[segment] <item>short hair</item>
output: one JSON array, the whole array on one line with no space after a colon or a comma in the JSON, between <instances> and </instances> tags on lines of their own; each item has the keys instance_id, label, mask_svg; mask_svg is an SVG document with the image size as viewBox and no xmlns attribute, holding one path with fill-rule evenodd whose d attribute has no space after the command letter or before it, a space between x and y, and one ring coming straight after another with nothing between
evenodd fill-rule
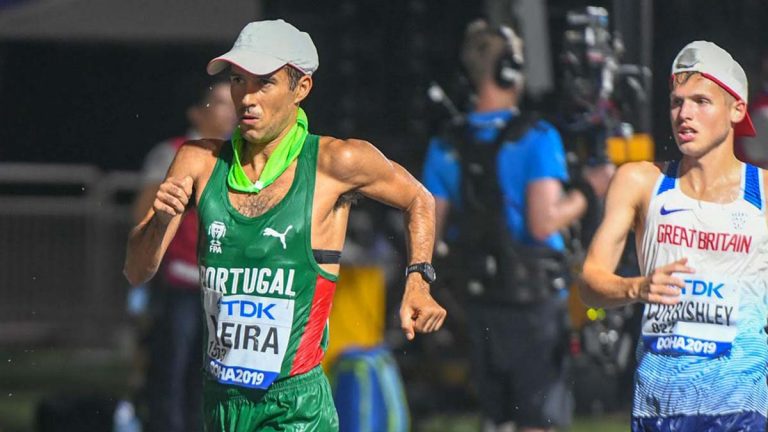
<instances>
[{"instance_id":1,"label":"short hair","mask_svg":"<svg viewBox=\"0 0 768 432\"><path fill-rule=\"evenodd\" d=\"M670 89L672 90L683 84L687 83L694 75L702 75L698 72L694 71L685 71L687 72L682 72L674 74L670 82Z\"/></svg>"},{"instance_id":2,"label":"short hair","mask_svg":"<svg viewBox=\"0 0 768 432\"><path fill-rule=\"evenodd\" d=\"M466 30L462 46L460 59L465 72L472 85L477 86L484 80L492 78L497 63L506 50L511 50L522 54L522 40L517 35L512 36L514 47L508 47L510 43L500 30L491 26L484 20L476 20L469 24Z\"/></svg>"},{"instance_id":3,"label":"short hair","mask_svg":"<svg viewBox=\"0 0 768 432\"><path fill-rule=\"evenodd\" d=\"M703 76L700 72L696 71L687 71L685 72L681 72L674 74L670 82L670 90L673 90L679 86L686 84L692 77L698 75ZM735 102L737 98L719 84L716 83L722 92L725 96L725 102L728 104Z\"/></svg>"},{"instance_id":4,"label":"short hair","mask_svg":"<svg viewBox=\"0 0 768 432\"><path fill-rule=\"evenodd\" d=\"M289 78L289 86L290 90L294 90L297 87L299 80L306 74L297 68L287 64L284 68Z\"/></svg>"}]
</instances>

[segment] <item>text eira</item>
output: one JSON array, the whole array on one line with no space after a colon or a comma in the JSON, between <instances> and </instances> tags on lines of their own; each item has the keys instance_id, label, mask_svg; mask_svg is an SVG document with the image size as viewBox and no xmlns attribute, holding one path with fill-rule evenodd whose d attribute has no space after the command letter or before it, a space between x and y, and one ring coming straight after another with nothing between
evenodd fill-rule
<instances>
[{"instance_id":1,"label":"text eira","mask_svg":"<svg viewBox=\"0 0 768 432\"><path fill-rule=\"evenodd\" d=\"M249 325L224 321L218 323L215 315L208 316L216 330L214 336L216 346L221 347L238 350L249 350L261 352L265 352L269 350L276 355L280 352L277 328L269 326ZM266 327L266 333L262 328Z\"/></svg>"},{"instance_id":2,"label":"text eira","mask_svg":"<svg viewBox=\"0 0 768 432\"><path fill-rule=\"evenodd\" d=\"M200 279L202 287L216 291L222 294L249 294L254 293L295 297L295 292L293 291L294 269L273 268L228 268L200 266Z\"/></svg>"}]
</instances>

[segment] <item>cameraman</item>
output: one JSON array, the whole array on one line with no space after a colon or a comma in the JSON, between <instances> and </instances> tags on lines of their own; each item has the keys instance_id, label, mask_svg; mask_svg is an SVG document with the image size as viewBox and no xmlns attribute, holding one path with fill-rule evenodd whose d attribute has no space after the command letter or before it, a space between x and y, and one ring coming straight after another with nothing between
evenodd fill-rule
<instances>
[{"instance_id":1,"label":"cameraman","mask_svg":"<svg viewBox=\"0 0 768 432\"><path fill-rule=\"evenodd\" d=\"M565 244L560 231L577 221L587 210L588 200L584 193L576 189L565 192L562 185L568 178L563 145L559 134L552 125L519 112L518 103L522 95L522 42L509 27L494 27L483 21L475 21L467 27L460 59L475 93L475 105L461 126L452 128L431 140L424 167L423 182L436 198L436 219L438 236L442 236L451 205L458 237L449 250L462 274L461 283L468 296L467 310L473 375L484 419L484 431L512 431L515 423L520 432L544 431L571 423L572 399L565 383L566 291L567 268L563 255ZM606 181L597 181L599 175L590 175L597 189L604 190Z\"/></svg>"}]
</instances>

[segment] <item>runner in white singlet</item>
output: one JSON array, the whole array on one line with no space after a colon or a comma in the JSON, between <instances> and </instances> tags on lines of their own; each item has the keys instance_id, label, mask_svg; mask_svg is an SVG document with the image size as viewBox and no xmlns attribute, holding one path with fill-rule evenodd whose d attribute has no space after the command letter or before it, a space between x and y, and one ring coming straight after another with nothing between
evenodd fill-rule
<instances>
[{"instance_id":1,"label":"runner in white singlet","mask_svg":"<svg viewBox=\"0 0 768 432\"><path fill-rule=\"evenodd\" d=\"M746 110L748 84L745 73L727 52L710 42L696 41L684 47L673 62L670 98L670 116L674 136L683 158L667 164L633 163L621 166L608 191L605 219L592 242L584 268L582 296L591 305L607 307L637 302L645 302L635 381L632 431L765 431L768 404L766 377L768 362L768 341L764 330L768 308L765 273L768 268L768 224L766 217L765 180L763 170L737 161L733 153L734 136L753 136L755 132ZM621 278L614 271L630 230L636 231L638 256L643 277Z\"/></svg>"}]
</instances>

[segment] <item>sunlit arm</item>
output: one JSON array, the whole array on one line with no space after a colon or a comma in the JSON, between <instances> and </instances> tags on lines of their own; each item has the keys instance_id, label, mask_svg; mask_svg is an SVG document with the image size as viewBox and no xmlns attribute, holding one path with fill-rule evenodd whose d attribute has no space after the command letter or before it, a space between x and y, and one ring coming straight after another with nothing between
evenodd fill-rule
<instances>
[{"instance_id":1,"label":"sunlit arm","mask_svg":"<svg viewBox=\"0 0 768 432\"><path fill-rule=\"evenodd\" d=\"M427 262L431 260L435 237L435 200L428 190L400 165L388 159L369 143L361 140L347 140L343 146L339 146L334 156L334 177L341 179L351 187L368 197L403 211L407 232L409 263Z\"/></svg>"},{"instance_id":2,"label":"sunlit arm","mask_svg":"<svg viewBox=\"0 0 768 432\"><path fill-rule=\"evenodd\" d=\"M151 206L140 223L130 232L123 271L130 284L135 285L148 281L155 274L169 245L179 226L180 222L193 194L195 174L200 171L200 161L210 154L210 148L206 148L203 142L191 142L181 147L170 167L166 178L158 187ZM151 198L142 198L148 203Z\"/></svg>"},{"instance_id":3,"label":"sunlit arm","mask_svg":"<svg viewBox=\"0 0 768 432\"><path fill-rule=\"evenodd\" d=\"M334 162L334 176L338 179L343 179L344 183L366 196L403 211L407 233L408 263L431 262L435 237L435 200L425 187L401 166L389 160L368 142L357 140L347 140L343 146L336 148ZM439 330L446 316L446 311L436 303L429 293L429 284L417 273L411 273L406 280L400 312L402 329L409 340L414 338L416 332L427 333Z\"/></svg>"},{"instance_id":4,"label":"sunlit arm","mask_svg":"<svg viewBox=\"0 0 768 432\"><path fill-rule=\"evenodd\" d=\"M162 260L164 254L180 222L181 217L176 217L167 226L154 217L154 212L150 210L151 214L138 225L131 230L128 241L123 273L131 285L136 285L146 282L154 276Z\"/></svg>"},{"instance_id":5,"label":"sunlit arm","mask_svg":"<svg viewBox=\"0 0 768 432\"><path fill-rule=\"evenodd\" d=\"M633 167L625 165L620 168L612 181L607 194L604 218L591 242L584 265L582 277L584 283L580 284L581 299L587 304L596 307L609 307L625 305L636 301L638 288L641 278L623 278L614 273L623 252L629 232L633 227L642 192L636 182L637 175Z\"/></svg>"}]
</instances>

